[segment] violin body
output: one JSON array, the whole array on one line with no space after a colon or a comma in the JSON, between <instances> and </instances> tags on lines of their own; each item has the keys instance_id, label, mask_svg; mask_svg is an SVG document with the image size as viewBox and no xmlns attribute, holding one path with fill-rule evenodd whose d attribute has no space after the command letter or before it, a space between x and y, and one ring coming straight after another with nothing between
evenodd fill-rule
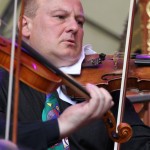
<instances>
[{"instance_id":1,"label":"violin body","mask_svg":"<svg viewBox=\"0 0 150 150\"><path fill-rule=\"evenodd\" d=\"M73 75L74 78L80 83L81 83L84 87L86 83L91 83L97 85L98 87L102 87L106 89L111 92L115 91L120 89L122 76L123 60L122 58L114 59L112 55L107 55L104 61L101 62L98 66L94 67L86 67L82 68L82 70L81 75ZM128 90L132 89L136 89L140 91L150 91L150 67L148 66L139 66L135 64L135 59L130 59L129 72L128 74L127 87ZM78 97L79 99L79 95L68 90L68 92L71 97Z\"/></svg>"},{"instance_id":2,"label":"violin body","mask_svg":"<svg viewBox=\"0 0 150 150\"><path fill-rule=\"evenodd\" d=\"M19 80L23 82L33 88L41 92L45 93L49 93L57 89L60 84L61 84L62 80L61 78L52 72L37 61L34 59L29 55L28 55L23 51L21 51L20 69L20 73ZM11 52L11 43L10 41L5 39L2 37L0 37L0 66L8 71L10 71L10 65L9 67L10 62ZM16 60L15 58L14 65L14 73L15 71L16 64ZM15 48L16 52L17 50L17 45Z\"/></svg>"}]
</instances>

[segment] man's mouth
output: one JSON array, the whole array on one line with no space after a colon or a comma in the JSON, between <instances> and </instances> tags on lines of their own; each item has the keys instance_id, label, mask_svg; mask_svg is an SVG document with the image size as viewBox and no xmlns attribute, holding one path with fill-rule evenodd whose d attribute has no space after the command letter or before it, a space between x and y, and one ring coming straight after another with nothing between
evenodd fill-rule
<instances>
[{"instance_id":1,"label":"man's mouth","mask_svg":"<svg viewBox=\"0 0 150 150\"><path fill-rule=\"evenodd\" d=\"M63 42L68 43L70 45L76 46L74 45L76 45L75 40L69 39L68 40L64 40Z\"/></svg>"}]
</instances>

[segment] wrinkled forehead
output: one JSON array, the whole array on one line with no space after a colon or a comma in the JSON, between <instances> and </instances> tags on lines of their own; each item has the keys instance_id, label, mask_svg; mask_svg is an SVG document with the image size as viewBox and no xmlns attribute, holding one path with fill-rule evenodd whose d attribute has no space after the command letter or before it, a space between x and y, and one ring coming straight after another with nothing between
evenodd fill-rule
<instances>
[{"instance_id":1,"label":"wrinkled forehead","mask_svg":"<svg viewBox=\"0 0 150 150\"><path fill-rule=\"evenodd\" d=\"M84 11L80 0L37 0L38 4L39 4L39 8L43 8L47 9L46 8L50 10L57 9L66 9L66 11L73 10L76 12L81 13L83 15L84 15Z\"/></svg>"}]
</instances>

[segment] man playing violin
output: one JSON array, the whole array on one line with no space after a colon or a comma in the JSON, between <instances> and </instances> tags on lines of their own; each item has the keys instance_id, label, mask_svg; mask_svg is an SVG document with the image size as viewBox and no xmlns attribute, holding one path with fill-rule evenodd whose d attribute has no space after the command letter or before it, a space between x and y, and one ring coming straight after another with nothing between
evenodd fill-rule
<instances>
[{"instance_id":1,"label":"man playing violin","mask_svg":"<svg viewBox=\"0 0 150 150\"><path fill-rule=\"evenodd\" d=\"M91 99L80 103L76 103L70 99L59 89L53 93L46 95L33 89L21 82L20 84L19 105L18 145L26 148L43 150L48 148L53 149L60 146L62 149L81 150L108 150L113 149L113 144L108 135L104 124L101 118L112 106L112 110L115 116L117 112L118 94L114 93L110 94L107 90L95 86L91 84L86 84L86 90L90 93ZM76 70L76 67L81 69L81 63L84 58L84 52L82 49L82 43L84 31L83 26L85 21L84 12L80 0L25 0L25 9L22 21L20 20L18 24L19 28L22 32L23 40L36 50L57 67L70 74L72 70ZM135 112L129 101L126 101L126 106L124 120L132 126L134 131L133 138L123 145L122 150L132 149L133 150L139 148L139 144L144 144L141 149L150 149L150 137L149 133L145 138L143 135L150 131L149 128L144 125ZM8 73L1 68L0 95L0 105L1 119L5 118L7 98ZM44 118L43 113L45 106L46 98L52 98L57 100L56 106L58 113L60 109L60 115L53 119L54 113L52 110L46 118L46 120L41 121ZM137 138L138 134L137 130L142 130L139 134L142 138ZM51 102L47 105L54 105ZM21 22L22 24L22 29L20 27ZM1 131L3 130L3 125Z\"/></svg>"}]
</instances>

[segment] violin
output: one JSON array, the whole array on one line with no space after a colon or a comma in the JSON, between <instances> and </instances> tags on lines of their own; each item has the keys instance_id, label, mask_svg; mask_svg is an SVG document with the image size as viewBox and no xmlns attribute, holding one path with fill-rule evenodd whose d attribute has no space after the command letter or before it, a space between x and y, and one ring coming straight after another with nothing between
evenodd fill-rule
<instances>
[{"instance_id":1,"label":"violin","mask_svg":"<svg viewBox=\"0 0 150 150\"><path fill-rule=\"evenodd\" d=\"M93 56L86 56L89 57L86 61L82 68L81 73L81 75L73 75L73 76L83 87L88 82L90 82L98 86L98 87L102 87L106 89L111 92L115 91L120 90L122 77L123 59L124 58L117 58L117 59L112 55L107 55L106 54L105 59L98 64L92 63L94 62L98 62L94 60L98 60L99 56L94 54ZM138 55L135 57L130 59L129 66L127 85L126 96L133 104L137 113L138 113L143 109L144 105L144 104L140 102L145 102L150 100L150 55L144 54L140 54L142 55ZM79 95L71 90L67 86L67 95L69 95L71 99L85 99ZM139 104L134 104L137 103Z\"/></svg>"},{"instance_id":2,"label":"violin","mask_svg":"<svg viewBox=\"0 0 150 150\"><path fill-rule=\"evenodd\" d=\"M33 88L41 92L45 93L49 93L57 89L57 88L61 83L62 81L60 77L53 73L45 67L44 67L37 61L28 55L23 51L22 51L21 56L22 54L21 61L20 77L20 81L21 81ZM9 71L10 55L11 47L11 43L9 40L5 39L2 37L0 37L0 66ZM14 69L15 71L16 61L15 59L14 65ZM17 49L17 46L14 48Z\"/></svg>"},{"instance_id":3,"label":"violin","mask_svg":"<svg viewBox=\"0 0 150 150\"><path fill-rule=\"evenodd\" d=\"M20 64L20 75L19 80L39 91L45 93L49 93L55 91L61 84L65 85L86 99L89 99L90 97L89 93L85 90L84 86L83 86L73 78L65 74L45 59L36 51L24 42L22 41L21 59ZM121 123L118 127L118 134L116 131L116 126L115 119L113 115L109 110L104 116L103 119L104 122L108 131L108 133L110 137L114 142L123 143L127 141L131 138L132 134L132 130L130 126L129 125L125 123ZM8 71L9 71L9 66L8 66L10 59L10 51L11 41L7 40L2 37L0 37L0 66ZM15 48L17 49L17 44ZM14 61L14 67L15 65L16 61L15 63Z\"/></svg>"},{"instance_id":4,"label":"violin","mask_svg":"<svg viewBox=\"0 0 150 150\"><path fill-rule=\"evenodd\" d=\"M123 58L114 58L114 56L112 55L106 55L102 62L101 63L92 65L87 66L87 65L83 65L82 72L81 70L81 75L71 75L83 86L85 86L86 83L89 82L93 84L99 86L97 87L102 87L106 89L111 92L113 92L119 90L120 90L121 81L122 75L123 62ZM149 68L150 63L150 59L146 61L148 62L149 60L149 65L147 65L148 63L145 65L137 65L139 64L143 63L143 59L139 59L139 58L144 55L139 55L137 56L138 60L138 64L137 64L137 60L136 58L132 59L130 59L129 66L128 78L127 83L127 90L136 89L142 92L150 91L150 66ZM82 97L78 95L74 92L67 88L68 96L69 94L72 99L74 98L77 99L81 99ZM95 63L95 59L98 59L99 55L95 55L95 54L92 56L88 56L91 60L91 64L93 64L94 61ZM87 60L88 64L90 60L88 58ZM145 55L148 57L149 57L149 55Z\"/></svg>"}]
</instances>

